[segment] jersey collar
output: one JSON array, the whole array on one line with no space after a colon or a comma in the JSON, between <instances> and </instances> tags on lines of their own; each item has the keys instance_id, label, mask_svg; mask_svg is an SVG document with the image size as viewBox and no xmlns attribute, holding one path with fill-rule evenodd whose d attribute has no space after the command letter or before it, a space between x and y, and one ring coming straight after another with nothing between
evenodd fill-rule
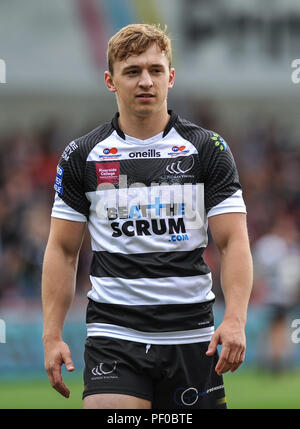
<instances>
[{"instance_id":1,"label":"jersey collar","mask_svg":"<svg viewBox=\"0 0 300 429\"><path fill-rule=\"evenodd\" d=\"M174 112L172 110L168 110L168 112L170 116L170 118L167 125L166 126L163 133L163 138L167 135L173 126L177 119L178 115ZM126 141L126 137L123 131L120 129L118 121L119 113L118 111L113 118L111 122L113 127L121 138Z\"/></svg>"}]
</instances>

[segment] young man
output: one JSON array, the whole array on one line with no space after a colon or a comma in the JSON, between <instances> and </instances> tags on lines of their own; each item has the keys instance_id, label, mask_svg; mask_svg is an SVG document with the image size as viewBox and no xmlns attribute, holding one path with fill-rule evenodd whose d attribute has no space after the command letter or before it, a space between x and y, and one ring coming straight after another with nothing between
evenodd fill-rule
<instances>
[{"instance_id":1,"label":"young man","mask_svg":"<svg viewBox=\"0 0 300 429\"><path fill-rule=\"evenodd\" d=\"M245 322L252 281L252 264L246 224L246 212L235 164L228 145L219 135L187 121L167 109L167 95L174 83L175 73L171 65L171 42L164 32L155 26L135 24L122 29L109 41L108 52L109 71L105 72L105 83L108 89L117 96L118 112L113 119L68 145L59 162L55 187L56 191L49 239L45 254L42 285L45 365L52 386L66 398L70 392L61 378L62 363L71 372L74 368L69 349L62 339L64 321L74 295L77 260L87 222L91 236L93 255L90 274L92 289L88 292L87 323L87 337L85 347L84 408L189 408L226 408L226 403L222 375L228 371L234 371L243 363L245 352ZM212 306L214 300L210 271L202 256L206 246L208 224L221 256L221 276L226 305L224 320L214 332ZM217 344L223 344L219 358Z\"/></svg>"}]
</instances>

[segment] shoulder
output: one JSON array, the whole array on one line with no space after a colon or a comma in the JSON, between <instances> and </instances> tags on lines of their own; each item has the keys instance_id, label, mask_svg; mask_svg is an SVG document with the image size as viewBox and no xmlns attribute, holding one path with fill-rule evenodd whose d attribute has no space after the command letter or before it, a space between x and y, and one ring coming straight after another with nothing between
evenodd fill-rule
<instances>
[{"instance_id":1,"label":"shoulder","mask_svg":"<svg viewBox=\"0 0 300 429\"><path fill-rule=\"evenodd\" d=\"M114 129L112 125L111 121L107 121L82 136L79 137L74 140L78 145L83 146L85 145L94 144L104 139L110 134L112 133Z\"/></svg>"},{"instance_id":2,"label":"shoulder","mask_svg":"<svg viewBox=\"0 0 300 429\"><path fill-rule=\"evenodd\" d=\"M67 161L71 158L79 159L83 161L86 159L89 153L93 148L97 144L102 141L114 131L110 120L85 134L81 136L76 138L67 145L64 150L62 154L62 159Z\"/></svg>"},{"instance_id":3,"label":"shoulder","mask_svg":"<svg viewBox=\"0 0 300 429\"><path fill-rule=\"evenodd\" d=\"M228 146L224 139L217 133L215 131L204 128L188 120L178 116L176 123L175 122L174 127L179 134L184 138L189 141L196 146L198 150L209 150L214 151L217 147L222 151L228 149Z\"/></svg>"}]
</instances>

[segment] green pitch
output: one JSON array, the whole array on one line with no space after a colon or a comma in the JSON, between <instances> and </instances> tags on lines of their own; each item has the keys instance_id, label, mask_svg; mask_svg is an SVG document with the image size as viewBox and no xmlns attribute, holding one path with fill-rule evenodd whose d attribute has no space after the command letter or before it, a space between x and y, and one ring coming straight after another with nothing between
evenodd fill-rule
<instances>
[{"instance_id":1,"label":"green pitch","mask_svg":"<svg viewBox=\"0 0 300 429\"><path fill-rule=\"evenodd\" d=\"M300 397L299 393L300 379L300 371L292 371L276 375L257 371L240 370L240 372L225 374L224 379L228 408L235 409L300 409Z\"/></svg>"},{"instance_id":2,"label":"green pitch","mask_svg":"<svg viewBox=\"0 0 300 429\"><path fill-rule=\"evenodd\" d=\"M277 375L272 375L256 371L244 370L237 371L239 372L226 374L224 378L228 408L235 409L300 409L300 397L299 393L300 379L300 371ZM82 388L82 383L81 378L76 378L72 375L64 375L65 382L71 391L70 399L66 399L61 396L49 385L46 377L41 380L5 381L0 381L0 409L78 409L82 408L82 402L81 398Z\"/></svg>"}]
</instances>

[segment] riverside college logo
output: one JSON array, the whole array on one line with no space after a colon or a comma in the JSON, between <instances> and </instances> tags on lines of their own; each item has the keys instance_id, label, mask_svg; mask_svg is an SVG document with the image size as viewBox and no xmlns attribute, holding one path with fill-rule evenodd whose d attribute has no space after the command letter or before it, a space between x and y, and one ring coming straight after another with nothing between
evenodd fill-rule
<instances>
[{"instance_id":1,"label":"riverside college logo","mask_svg":"<svg viewBox=\"0 0 300 429\"><path fill-rule=\"evenodd\" d=\"M116 161L117 162L102 162L96 163L97 181L97 185L100 185L106 183L117 185L119 184L120 170L120 163Z\"/></svg>"}]
</instances>

